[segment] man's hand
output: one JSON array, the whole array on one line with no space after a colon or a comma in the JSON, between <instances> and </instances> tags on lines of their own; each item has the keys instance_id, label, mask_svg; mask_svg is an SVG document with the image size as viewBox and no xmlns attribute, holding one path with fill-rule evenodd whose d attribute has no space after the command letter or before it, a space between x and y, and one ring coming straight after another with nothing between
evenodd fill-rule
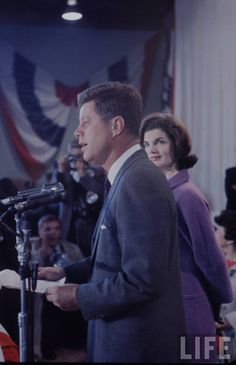
<instances>
[{"instance_id":1,"label":"man's hand","mask_svg":"<svg viewBox=\"0 0 236 365\"><path fill-rule=\"evenodd\" d=\"M220 323L215 322L216 328L217 330L221 330L222 328L222 330L232 328L232 327L228 320L226 318Z\"/></svg>"},{"instance_id":2,"label":"man's hand","mask_svg":"<svg viewBox=\"0 0 236 365\"><path fill-rule=\"evenodd\" d=\"M76 291L79 285L77 284L65 284L62 286L55 286L47 288L46 295L47 300L52 303L56 306L65 311L74 311L79 309L79 305L77 300Z\"/></svg>"},{"instance_id":3,"label":"man's hand","mask_svg":"<svg viewBox=\"0 0 236 365\"><path fill-rule=\"evenodd\" d=\"M50 280L55 281L60 279L64 277L65 277L65 272L63 268L61 267L39 267L38 270L38 279Z\"/></svg>"}]
</instances>

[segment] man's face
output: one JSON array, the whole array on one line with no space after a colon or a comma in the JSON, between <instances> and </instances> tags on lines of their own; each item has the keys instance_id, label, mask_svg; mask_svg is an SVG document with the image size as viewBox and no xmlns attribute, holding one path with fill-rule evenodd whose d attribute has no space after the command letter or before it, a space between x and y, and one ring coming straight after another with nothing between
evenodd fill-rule
<instances>
[{"instance_id":1,"label":"man's face","mask_svg":"<svg viewBox=\"0 0 236 365\"><path fill-rule=\"evenodd\" d=\"M59 240L61 236L61 226L59 222L57 221L52 221L48 222L44 222L40 228L39 229L39 236L42 240L42 241L48 245L48 246L53 247L57 245Z\"/></svg>"},{"instance_id":2,"label":"man's face","mask_svg":"<svg viewBox=\"0 0 236 365\"><path fill-rule=\"evenodd\" d=\"M112 131L112 120L104 122L101 117L96 111L94 102L90 101L82 105L80 111L79 120L79 124L74 134L79 140L83 154L84 160L99 165L104 166L109 159L112 153L113 144Z\"/></svg>"}]
</instances>

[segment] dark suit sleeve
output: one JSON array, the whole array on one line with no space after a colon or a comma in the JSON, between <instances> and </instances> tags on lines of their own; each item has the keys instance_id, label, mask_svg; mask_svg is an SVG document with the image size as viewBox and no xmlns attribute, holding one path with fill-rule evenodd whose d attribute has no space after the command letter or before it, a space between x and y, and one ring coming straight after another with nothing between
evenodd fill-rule
<instances>
[{"instance_id":1,"label":"dark suit sleeve","mask_svg":"<svg viewBox=\"0 0 236 365\"><path fill-rule=\"evenodd\" d=\"M91 258L89 257L86 258L76 263L69 265L68 266L64 268L65 274L66 272L66 283L75 283L79 284L87 282L90 265Z\"/></svg>"}]
</instances>

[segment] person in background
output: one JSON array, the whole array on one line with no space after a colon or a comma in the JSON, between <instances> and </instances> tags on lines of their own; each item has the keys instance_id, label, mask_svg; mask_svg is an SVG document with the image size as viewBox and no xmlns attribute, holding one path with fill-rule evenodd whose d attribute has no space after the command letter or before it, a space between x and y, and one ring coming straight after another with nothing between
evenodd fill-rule
<instances>
[{"instance_id":1,"label":"person in background","mask_svg":"<svg viewBox=\"0 0 236 365\"><path fill-rule=\"evenodd\" d=\"M66 196L62 203L59 204L59 216L63 223L63 237L68 240L77 243L85 256L89 256L91 249L91 243L92 237L98 216L103 202L104 180L105 177L103 169L96 166L93 166L84 161L81 149L77 140L76 139L71 141L68 147L68 154L60 157L57 162L57 168L53 174L52 178L52 182L60 182L64 185Z\"/></svg>"},{"instance_id":2,"label":"person in background","mask_svg":"<svg viewBox=\"0 0 236 365\"><path fill-rule=\"evenodd\" d=\"M165 362L175 363L180 361L180 335L185 332L184 316L180 282L179 250L177 236L176 207L173 196L163 173L150 162L139 144L139 129L143 112L141 95L132 85L116 82L95 85L78 95L79 116L79 124L74 133L78 139L82 149L84 160L102 166L107 173L106 185L111 185L103 205L94 233L92 255L79 263L61 268L39 268L39 278L55 280L66 276L66 285L48 288L46 296L48 300L64 310L74 310L80 308L84 317L88 322L88 362L134 362L138 363Z\"/></svg>"},{"instance_id":3,"label":"person in background","mask_svg":"<svg viewBox=\"0 0 236 365\"><path fill-rule=\"evenodd\" d=\"M226 304L222 304L220 313L223 323L216 323L216 326L219 333L224 336L228 336L230 339L228 346L229 351L227 352L230 361L236 361L236 211L222 210L219 215L214 218L215 222L217 225L215 233L219 246L224 254L226 258L226 262L229 273L230 279L231 284L233 292L233 301Z\"/></svg>"},{"instance_id":4,"label":"person in background","mask_svg":"<svg viewBox=\"0 0 236 365\"><path fill-rule=\"evenodd\" d=\"M86 348L86 342L87 324L84 320L80 311L72 312L64 312L50 303L41 295L37 295L37 300L35 313L39 313L36 317L35 332L35 350L36 355L40 356L37 346L41 338L41 353L44 359L52 360L56 358L56 350L59 348ZM62 223L58 217L50 214L42 216L38 222L38 230L39 240L32 243L31 258L31 263L36 262L41 266L63 267L82 259L83 255L78 246L61 238L62 227ZM75 326L80 326L80 336L75 331ZM41 331L41 337L39 334Z\"/></svg>"},{"instance_id":5,"label":"person in background","mask_svg":"<svg viewBox=\"0 0 236 365\"><path fill-rule=\"evenodd\" d=\"M230 167L232 168L227 168L225 172L225 192L227 200L226 203L226 210L235 210L236 212L236 167Z\"/></svg>"},{"instance_id":6,"label":"person in background","mask_svg":"<svg viewBox=\"0 0 236 365\"><path fill-rule=\"evenodd\" d=\"M20 311L20 294L18 289L11 289L3 287L0 291L0 322L9 334L15 343L19 346L19 329L17 321L17 316ZM19 266L17 257L16 242L16 236L4 227L0 225L0 271L5 269L9 269L13 270L17 272ZM0 180L0 200L13 196L17 194L17 187L15 183L10 177L5 177ZM14 214L11 214L3 219L3 222L9 226L14 232L15 228ZM0 215L4 214L7 208L0 204Z\"/></svg>"},{"instance_id":7,"label":"person in background","mask_svg":"<svg viewBox=\"0 0 236 365\"><path fill-rule=\"evenodd\" d=\"M38 233L39 237L38 241L34 241L32 248L31 255L34 260L38 261L39 265L44 266L65 266L73 262L80 260L84 257L79 247L75 244L62 239L62 231L63 223L57 216L50 214L41 217L38 222Z\"/></svg>"},{"instance_id":8,"label":"person in background","mask_svg":"<svg viewBox=\"0 0 236 365\"><path fill-rule=\"evenodd\" d=\"M202 192L189 178L188 169L194 166L198 159L196 155L191 152L191 139L184 125L171 114L165 113L151 113L144 118L140 129L140 142L152 163L163 171L174 194L177 206L180 255L182 276L182 285L189 350L192 356L192 361L206 361L204 344L205 336L216 336L215 321L219 320L220 305L232 301L232 291L223 256L218 247L216 241L208 203ZM195 359L195 336L201 336L201 354L200 359ZM210 355L209 362L215 362L217 358L217 345Z\"/></svg>"}]
</instances>

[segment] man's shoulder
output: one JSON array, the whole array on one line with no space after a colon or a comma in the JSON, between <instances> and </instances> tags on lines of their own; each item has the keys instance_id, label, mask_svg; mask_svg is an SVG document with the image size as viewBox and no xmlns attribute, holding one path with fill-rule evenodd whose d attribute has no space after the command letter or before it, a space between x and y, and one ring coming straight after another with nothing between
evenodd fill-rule
<instances>
[{"instance_id":1,"label":"man's shoulder","mask_svg":"<svg viewBox=\"0 0 236 365\"><path fill-rule=\"evenodd\" d=\"M62 240L61 243L63 247L66 251L68 251L72 254L73 254L83 257L83 255L79 247L76 243L65 240Z\"/></svg>"},{"instance_id":2,"label":"man's shoulder","mask_svg":"<svg viewBox=\"0 0 236 365\"><path fill-rule=\"evenodd\" d=\"M126 171L127 176L134 176L138 174L140 178L144 178L144 179L153 177L157 179L162 179L166 184L167 180L160 168L154 165L148 158L145 152L141 150L139 151L138 151L133 155L126 161L127 163L125 167L124 165L124 171Z\"/></svg>"},{"instance_id":3,"label":"man's shoulder","mask_svg":"<svg viewBox=\"0 0 236 365\"><path fill-rule=\"evenodd\" d=\"M75 248L79 247L73 242L72 242L65 240L61 240L60 243L61 245L69 247Z\"/></svg>"}]
</instances>

